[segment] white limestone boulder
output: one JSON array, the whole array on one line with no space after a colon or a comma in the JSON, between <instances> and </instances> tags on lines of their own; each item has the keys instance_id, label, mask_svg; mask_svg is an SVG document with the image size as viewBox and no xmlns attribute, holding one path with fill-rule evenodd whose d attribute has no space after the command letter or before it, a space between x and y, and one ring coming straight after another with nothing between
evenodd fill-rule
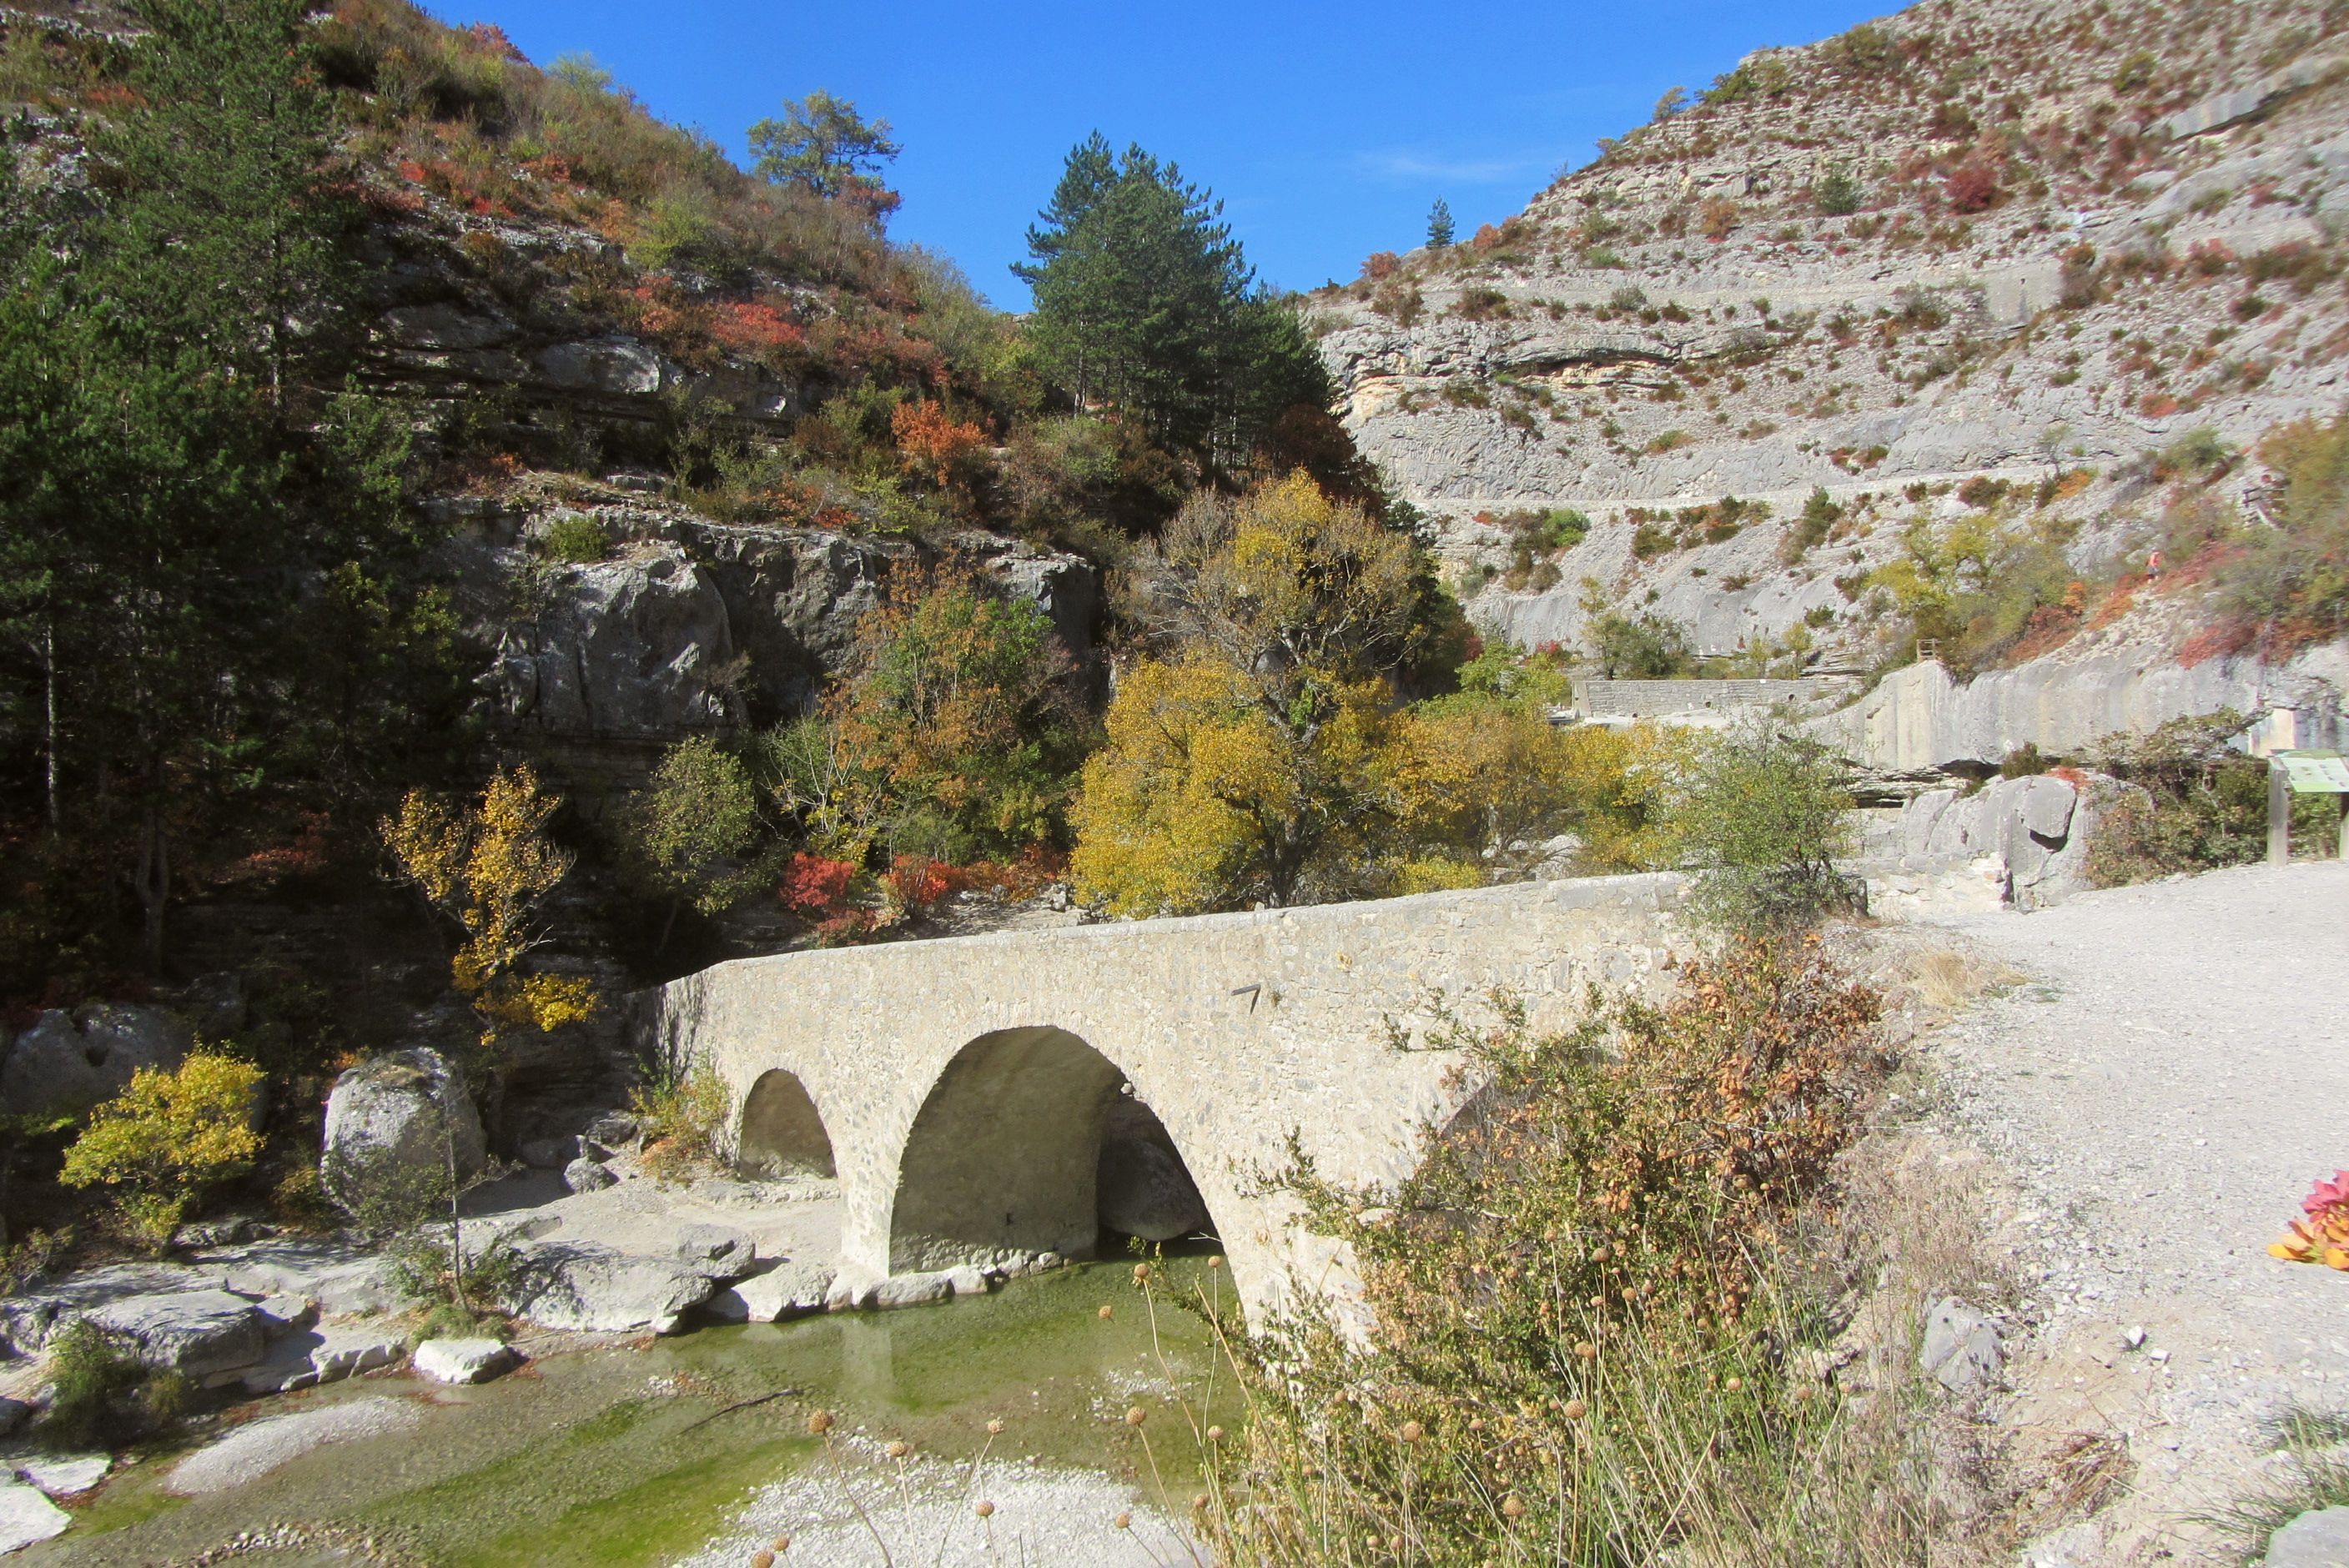
<instances>
[{"instance_id":1,"label":"white limestone boulder","mask_svg":"<svg viewBox=\"0 0 2349 1568\"><path fill-rule=\"evenodd\" d=\"M429 1190L453 1153L460 1180L481 1171L485 1161L485 1140L460 1068L434 1050L419 1047L382 1054L345 1072L334 1084L326 1112L321 1175L327 1194L347 1210L357 1211L372 1198Z\"/></svg>"},{"instance_id":2,"label":"white limestone boulder","mask_svg":"<svg viewBox=\"0 0 2349 1568\"><path fill-rule=\"evenodd\" d=\"M157 1007L99 1004L72 1012L47 1010L16 1038L0 1070L0 1115L46 1115L82 1109L121 1093L140 1068L177 1068L195 1041L192 1027L178 1015Z\"/></svg>"},{"instance_id":3,"label":"white limestone boulder","mask_svg":"<svg viewBox=\"0 0 2349 1568\"><path fill-rule=\"evenodd\" d=\"M511 1347L494 1339L470 1337L426 1340L417 1346L411 1365L419 1375L444 1384L475 1384L491 1380L516 1365L520 1358Z\"/></svg>"},{"instance_id":4,"label":"white limestone boulder","mask_svg":"<svg viewBox=\"0 0 2349 1568\"><path fill-rule=\"evenodd\" d=\"M2003 1347L1993 1324L1961 1300L1951 1296L1936 1303L1929 1315L1920 1352L1920 1368L1954 1392L1969 1392L1996 1381L2004 1359Z\"/></svg>"},{"instance_id":5,"label":"white limestone boulder","mask_svg":"<svg viewBox=\"0 0 2349 1568\"><path fill-rule=\"evenodd\" d=\"M748 1236L715 1224L690 1223L678 1232L673 1250L678 1260L719 1280L732 1280L750 1273L758 1262L755 1243Z\"/></svg>"},{"instance_id":6,"label":"white limestone boulder","mask_svg":"<svg viewBox=\"0 0 2349 1568\"><path fill-rule=\"evenodd\" d=\"M628 1254L595 1243L549 1241L529 1243L523 1248L510 1305L518 1315L547 1328L595 1332L673 1333L686 1313L710 1298L718 1284L706 1271L677 1259Z\"/></svg>"},{"instance_id":7,"label":"white limestone boulder","mask_svg":"<svg viewBox=\"0 0 2349 1568\"><path fill-rule=\"evenodd\" d=\"M702 1309L707 1316L724 1323L771 1323L824 1310L835 1272L820 1265L788 1260L739 1280L712 1295Z\"/></svg>"},{"instance_id":8,"label":"white limestone boulder","mask_svg":"<svg viewBox=\"0 0 2349 1568\"><path fill-rule=\"evenodd\" d=\"M574 1193L585 1193L605 1190L616 1185L619 1179L606 1166L583 1155L573 1160L563 1168L563 1179L567 1189Z\"/></svg>"}]
</instances>

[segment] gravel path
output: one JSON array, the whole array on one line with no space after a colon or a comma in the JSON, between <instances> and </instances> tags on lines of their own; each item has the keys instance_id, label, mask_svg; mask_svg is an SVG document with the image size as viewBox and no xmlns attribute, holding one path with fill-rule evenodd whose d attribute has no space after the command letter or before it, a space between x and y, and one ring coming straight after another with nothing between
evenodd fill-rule
<instances>
[{"instance_id":1,"label":"gravel path","mask_svg":"<svg viewBox=\"0 0 2349 1568\"><path fill-rule=\"evenodd\" d=\"M2266 1426L2287 1405L2349 1410L2349 1275L2266 1255L2313 1179L2349 1165L2349 867L2325 861L2279 869L2256 867L2086 895L2046 912L1972 916L1939 923L2028 975L2026 983L1966 1014L1940 1037L1936 1054L1972 1132L2013 1171L2031 1206L2016 1217L2028 1315L2041 1325L2037 1341L2010 1371L2017 1394L1999 1417L2028 1447L2078 1430L2125 1433L2136 1468L2132 1494L2098 1522L2044 1543L2025 1560L2043 1565L2233 1561L2192 1518L2276 1480L2284 1469ZM2126 1348L2130 1328L2146 1330L2142 1348Z\"/></svg>"}]
</instances>

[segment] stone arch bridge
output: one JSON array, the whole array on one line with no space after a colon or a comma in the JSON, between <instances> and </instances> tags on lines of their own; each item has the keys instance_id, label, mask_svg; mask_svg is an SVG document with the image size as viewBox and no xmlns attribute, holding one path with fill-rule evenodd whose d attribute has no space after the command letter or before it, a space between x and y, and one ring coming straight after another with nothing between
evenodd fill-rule
<instances>
[{"instance_id":1,"label":"stone arch bridge","mask_svg":"<svg viewBox=\"0 0 2349 1568\"><path fill-rule=\"evenodd\" d=\"M1284 1163L1291 1131L1328 1175L1350 1181L1395 1178L1409 1169L1421 1126L1454 1109L1450 1051L1395 1048L1398 1033L1421 1042L1448 1004L1466 1017L1490 1016L1487 993L1504 987L1522 998L1537 1026L1565 1021L1589 983L1648 987L1686 940L1678 878L1662 874L1541 882L1290 910L1123 923L798 953L730 962L661 987L654 1000L655 1040L671 1061L711 1067L730 1094L731 1153L746 1163L802 1166L837 1175L843 1202L841 1276L861 1283L972 1261L987 1266L1048 1251L1088 1256L1097 1235L1095 1168L1112 1101L1128 1092L1154 1109L1197 1186L1252 1317L1299 1288L1344 1295L1351 1278L1328 1244L1294 1229L1287 1205L1252 1179Z\"/></svg>"}]
</instances>

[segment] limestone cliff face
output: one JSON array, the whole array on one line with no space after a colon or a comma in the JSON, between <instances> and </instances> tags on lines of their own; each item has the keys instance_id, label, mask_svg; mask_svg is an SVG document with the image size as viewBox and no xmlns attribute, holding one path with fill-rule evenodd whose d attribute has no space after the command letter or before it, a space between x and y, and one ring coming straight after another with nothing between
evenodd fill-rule
<instances>
[{"instance_id":1,"label":"limestone cliff face","mask_svg":"<svg viewBox=\"0 0 2349 1568\"><path fill-rule=\"evenodd\" d=\"M1905 521L1965 512L1958 488L1977 475L2009 482L2021 506L2081 523L2068 549L2085 573L2140 549L2165 503L2146 456L2203 426L2244 447L2281 421L2341 407L2349 327L2339 281L2349 191L2349 45L2339 18L2313 3L2050 5L1943 0L1819 45L1757 53L1710 102L1631 132L1598 161L1546 189L1511 222L1445 252L1373 259L1358 283L1314 295L1309 308L1358 441L1428 513L1479 620L1526 644L1578 640L1585 599L1650 609L1687 627L1699 652L1727 653L1806 623L1834 661L1880 658L1881 609L1863 589L1868 573L1899 552ZM1511 565L1510 511L1578 509L1595 524L1573 549ZM1817 488L1847 510L1834 533L1802 551L1788 544L1792 521ZM2223 481L2220 500L2257 501L2262 475L2248 462ZM1728 497L1749 504L1728 517L1691 515Z\"/></svg>"},{"instance_id":2,"label":"limestone cliff face","mask_svg":"<svg viewBox=\"0 0 2349 1568\"><path fill-rule=\"evenodd\" d=\"M575 769L623 786L636 781L664 748L689 736L768 724L809 709L827 679L849 662L862 618L879 603L891 573L917 570L944 554L996 577L1009 593L1039 604L1076 659L1088 660L1101 590L1098 568L1081 558L974 531L933 547L824 530L720 523L682 507L565 481L566 500L524 491L498 506L475 501L445 554L482 668L478 683L497 730L552 749ZM546 538L564 523L591 523L607 542L606 559L573 563L545 558Z\"/></svg>"}]
</instances>

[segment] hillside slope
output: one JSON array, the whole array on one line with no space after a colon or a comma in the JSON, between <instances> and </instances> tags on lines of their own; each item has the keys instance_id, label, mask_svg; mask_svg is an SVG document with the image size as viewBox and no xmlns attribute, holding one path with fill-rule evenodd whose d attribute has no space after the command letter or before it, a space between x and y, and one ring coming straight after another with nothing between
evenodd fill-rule
<instances>
[{"instance_id":1,"label":"hillside slope","mask_svg":"<svg viewBox=\"0 0 2349 1568\"><path fill-rule=\"evenodd\" d=\"M1526 645L1581 640L1595 613L1651 614L1682 627L1697 655L1741 655L1750 667L1901 663L1920 632L1958 633L1960 673L2045 652L2078 637L2175 647L2204 616L2195 607L2126 596L2154 547L2195 548L2194 521L2263 506L2263 464L2237 455L2284 421L2333 413L2344 398L2344 213L2349 204L2349 46L2337 8L2305 2L2027 5L1938 0L1809 47L1758 51L1689 108L1635 130L1504 223L1450 249L1372 257L1357 283L1313 296L1317 329L1360 445L1430 514L1477 620ZM1981 625L1920 624L1904 587L1936 570L1966 575L1950 531L1970 521L2011 554L2061 552ZM1992 547L1972 562L1976 593L2002 563Z\"/></svg>"}]
</instances>

